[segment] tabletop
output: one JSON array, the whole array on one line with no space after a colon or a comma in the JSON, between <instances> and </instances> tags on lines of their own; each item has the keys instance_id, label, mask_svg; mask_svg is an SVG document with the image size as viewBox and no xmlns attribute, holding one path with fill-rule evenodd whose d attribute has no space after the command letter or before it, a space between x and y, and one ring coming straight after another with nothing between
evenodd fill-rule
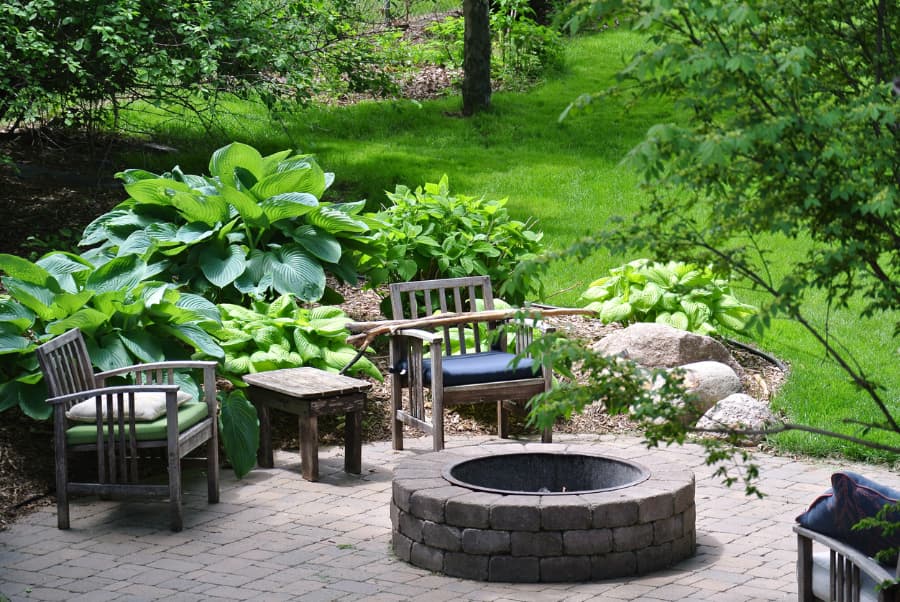
<instances>
[{"instance_id":1,"label":"tabletop","mask_svg":"<svg viewBox=\"0 0 900 602\"><path fill-rule=\"evenodd\" d=\"M261 372L243 376L243 380L249 385L277 392L300 399L348 394L368 391L373 386L370 382L310 367L300 367Z\"/></svg>"}]
</instances>

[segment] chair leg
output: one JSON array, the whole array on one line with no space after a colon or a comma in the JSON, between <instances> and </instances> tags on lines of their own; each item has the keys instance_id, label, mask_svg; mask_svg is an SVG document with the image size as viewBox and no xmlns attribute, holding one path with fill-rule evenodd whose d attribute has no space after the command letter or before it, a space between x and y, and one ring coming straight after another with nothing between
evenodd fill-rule
<instances>
[{"instance_id":1,"label":"chair leg","mask_svg":"<svg viewBox=\"0 0 900 602\"><path fill-rule=\"evenodd\" d=\"M181 469L180 455L177 449L170 449L168 453L168 467L169 489L171 520L171 530L177 532L182 530L183 526L182 492Z\"/></svg>"},{"instance_id":2,"label":"chair leg","mask_svg":"<svg viewBox=\"0 0 900 602\"><path fill-rule=\"evenodd\" d=\"M442 388L434 388L432 391L432 415L433 437L433 447L434 451L439 451L443 450L445 445L444 436L444 423L443 400L443 393Z\"/></svg>"},{"instance_id":3,"label":"chair leg","mask_svg":"<svg viewBox=\"0 0 900 602\"><path fill-rule=\"evenodd\" d=\"M391 427L393 450L403 450L403 422L397 419L398 412L402 410L402 395L403 389L400 374L390 374L391 398ZM389 357L390 365L394 367L399 360L401 351L399 342L392 336L390 346Z\"/></svg>"},{"instance_id":4,"label":"chair leg","mask_svg":"<svg viewBox=\"0 0 900 602\"><path fill-rule=\"evenodd\" d=\"M509 438L509 410L506 409L502 401L497 401L497 408L498 438Z\"/></svg>"},{"instance_id":5,"label":"chair leg","mask_svg":"<svg viewBox=\"0 0 900 602\"><path fill-rule=\"evenodd\" d=\"M68 494L67 487L67 460L65 450L60 451L57 447L56 470L56 487L57 507L58 529L70 529Z\"/></svg>"},{"instance_id":6,"label":"chair leg","mask_svg":"<svg viewBox=\"0 0 900 602\"><path fill-rule=\"evenodd\" d=\"M207 470L208 492L208 503L218 503L220 490L219 483L219 470L218 447L217 437L211 437L207 444ZM215 424L211 428L216 429Z\"/></svg>"}]
</instances>

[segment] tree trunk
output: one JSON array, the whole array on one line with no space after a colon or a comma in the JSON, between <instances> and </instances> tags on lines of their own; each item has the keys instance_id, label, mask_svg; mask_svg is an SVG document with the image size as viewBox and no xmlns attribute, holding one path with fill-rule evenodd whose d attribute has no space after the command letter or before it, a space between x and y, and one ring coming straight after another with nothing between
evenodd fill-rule
<instances>
[{"instance_id":1,"label":"tree trunk","mask_svg":"<svg viewBox=\"0 0 900 602\"><path fill-rule=\"evenodd\" d=\"M463 107L462 111L464 115L469 116L479 111L489 108L491 97L490 61L491 56L490 18L489 0L464 0L463 6L464 14L464 76L462 88Z\"/></svg>"}]
</instances>

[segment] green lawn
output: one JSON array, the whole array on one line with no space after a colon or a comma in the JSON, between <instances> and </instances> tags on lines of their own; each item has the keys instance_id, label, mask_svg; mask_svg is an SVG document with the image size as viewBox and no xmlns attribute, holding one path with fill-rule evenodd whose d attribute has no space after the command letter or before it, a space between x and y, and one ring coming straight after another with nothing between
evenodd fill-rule
<instances>
[{"instance_id":1,"label":"green lawn","mask_svg":"<svg viewBox=\"0 0 900 602\"><path fill-rule=\"evenodd\" d=\"M632 215L646 197L634 174L619 165L622 158L653 123L675 119L669 101L650 98L628 111L619 100L608 100L559 124L556 118L569 101L582 92L598 92L613 83L613 75L643 39L623 30L574 39L569 45L567 70L527 94L501 93L494 95L492 112L469 119L460 119L458 98L419 103L403 101L361 103L352 107L300 109L274 122L260 111L240 104L221 116L222 132L208 138L188 119L145 119L140 126L157 132L157 137L179 148L192 149L154 167L162 170L179 161L188 170L204 171L209 152L233 139L250 143L267 152L289 147L316 154L323 168L336 173L336 182L327 200L367 199L372 210L386 201L383 192L400 183L413 186L448 175L452 192L508 198L511 211L518 219L536 218L551 248L562 249L581 236L602 229L611 215ZM774 404L796 421L825 428L841 428L842 419L875 420L872 405L849 386L843 373L797 325L783 320L775 324L761 345L791 363L792 377ZM898 351L891 330L892 320L854 318L855 312L830 311L830 334L846 344L858 361L880 377L895 414L900 410L900 371L896 370ZM560 264L546 280L548 301L559 305L573 304L586 284L609 268L632 258L598 254L584 264ZM806 434L794 433L776 438L782 449L819 455L840 452L854 458L891 459L885 454ZM779 266L788 266L802 255L803 245L793 241L769 240ZM820 322L827 316L821 299L812 299L809 317ZM896 436L885 435L879 440L897 445ZM744 299L752 302L755 296L746 292Z\"/></svg>"}]
</instances>

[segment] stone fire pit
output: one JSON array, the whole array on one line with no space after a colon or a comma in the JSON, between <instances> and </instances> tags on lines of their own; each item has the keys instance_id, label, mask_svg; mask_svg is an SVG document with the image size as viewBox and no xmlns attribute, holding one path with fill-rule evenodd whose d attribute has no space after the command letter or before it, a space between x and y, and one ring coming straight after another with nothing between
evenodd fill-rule
<instances>
[{"instance_id":1,"label":"stone fire pit","mask_svg":"<svg viewBox=\"0 0 900 602\"><path fill-rule=\"evenodd\" d=\"M695 554L694 474L674 466L646 468L636 463L606 455L596 446L525 444L510 443L453 449L407 458L394 470L391 512L394 552L402 559L424 569L475 580L516 582L587 581L642 574L664 568Z\"/></svg>"}]
</instances>

